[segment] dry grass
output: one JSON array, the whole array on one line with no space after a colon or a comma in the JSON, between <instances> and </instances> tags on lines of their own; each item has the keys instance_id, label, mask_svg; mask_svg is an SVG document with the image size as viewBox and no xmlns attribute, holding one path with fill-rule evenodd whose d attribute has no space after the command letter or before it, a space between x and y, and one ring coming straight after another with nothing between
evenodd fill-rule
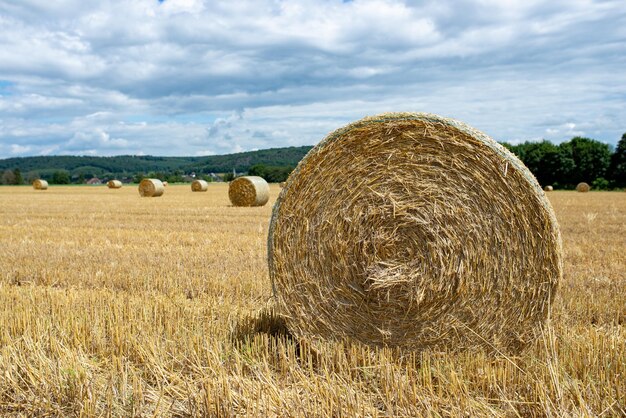
<instances>
[{"instance_id":1,"label":"dry grass","mask_svg":"<svg viewBox=\"0 0 626 418\"><path fill-rule=\"evenodd\" d=\"M408 355L396 351L355 345L326 343L312 347L291 337L272 311L271 290L266 263L266 242L270 211L280 186L271 185L271 200L265 207L245 208L229 207L227 184L215 184L205 193L190 193L188 185L172 185L161 199L141 199L134 188L126 187L111 195L105 188L57 186L42 195L29 187L0 187L0 399L0 415L134 416L273 416L621 416L626 412L626 193L582 193L556 191L549 194L561 226L565 251L564 275L544 337L518 357L488 356L480 352Z\"/></svg>"}]
</instances>

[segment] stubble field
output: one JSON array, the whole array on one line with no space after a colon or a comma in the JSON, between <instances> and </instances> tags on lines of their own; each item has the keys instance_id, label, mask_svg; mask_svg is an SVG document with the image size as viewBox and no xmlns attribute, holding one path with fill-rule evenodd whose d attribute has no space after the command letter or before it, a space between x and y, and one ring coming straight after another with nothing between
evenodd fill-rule
<instances>
[{"instance_id":1,"label":"stubble field","mask_svg":"<svg viewBox=\"0 0 626 418\"><path fill-rule=\"evenodd\" d=\"M543 337L519 356L488 356L482 353L411 353L332 342L311 344L292 338L272 310L271 288L266 265L266 240L271 208L280 188L272 184L270 202L262 208L230 208L225 184L211 184L207 193L192 193L188 185L170 185L161 198L140 198L135 185L112 191L102 187L52 187L44 192L27 187L0 187L0 416L551 416L626 416L626 192L555 192L548 194L560 223L564 247L564 277Z\"/></svg>"}]
</instances>

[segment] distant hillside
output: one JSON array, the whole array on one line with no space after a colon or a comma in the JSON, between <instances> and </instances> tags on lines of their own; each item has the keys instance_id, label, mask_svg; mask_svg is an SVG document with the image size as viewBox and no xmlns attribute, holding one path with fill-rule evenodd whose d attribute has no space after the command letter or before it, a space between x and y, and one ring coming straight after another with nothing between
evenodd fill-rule
<instances>
[{"instance_id":1,"label":"distant hillside","mask_svg":"<svg viewBox=\"0 0 626 418\"><path fill-rule=\"evenodd\" d=\"M140 173L160 172L169 173L177 172L182 173L195 172L201 174L230 172L234 169L239 172L245 172L252 166L258 164L269 166L295 166L312 147L308 146L296 147L278 148L223 155L192 157L124 156L104 157L80 156L47 156L0 159L0 171L19 169L23 174L30 173L35 173L43 177L47 177L60 170L67 170L72 177L82 176L87 177L118 177L133 176Z\"/></svg>"}]
</instances>

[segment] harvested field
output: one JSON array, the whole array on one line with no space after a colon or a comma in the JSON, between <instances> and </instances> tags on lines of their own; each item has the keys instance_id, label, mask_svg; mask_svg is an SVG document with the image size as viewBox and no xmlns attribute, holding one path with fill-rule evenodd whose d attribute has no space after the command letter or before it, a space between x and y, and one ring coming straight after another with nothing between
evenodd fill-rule
<instances>
[{"instance_id":1,"label":"harvested field","mask_svg":"<svg viewBox=\"0 0 626 418\"><path fill-rule=\"evenodd\" d=\"M142 199L134 187L124 187L112 194L104 188L56 186L41 194L29 186L0 186L0 371L0 415L25 416L39 415L188 416L216 415L285 416L465 416L626 415L626 193L592 191L588 193L554 191L548 194L560 224L564 248L564 274L544 336L518 356L489 356L480 351L445 354L434 352L412 353L345 343L319 343L313 346L290 336L282 321L272 313L272 291L266 263L266 243L271 210L281 187L270 184L270 201L263 207L230 207L227 184L210 184L206 193L189 193L189 185L171 185L160 199Z\"/></svg>"}]
</instances>

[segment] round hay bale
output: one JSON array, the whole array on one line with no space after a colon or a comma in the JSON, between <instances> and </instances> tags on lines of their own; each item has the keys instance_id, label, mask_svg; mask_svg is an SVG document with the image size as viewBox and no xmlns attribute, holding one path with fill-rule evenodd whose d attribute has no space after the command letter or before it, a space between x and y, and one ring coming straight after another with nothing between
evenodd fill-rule
<instances>
[{"instance_id":1,"label":"round hay bale","mask_svg":"<svg viewBox=\"0 0 626 418\"><path fill-rule=\"evenodd\" d=\"M375 346L396 346L413 350L432 349L459 350L481 346L490 351L519 351L537 336L538 325L546 318L562 273L562 254L560 234L552 207L532 174L515 156L484 134L460 122L430 114L394 113L365 118L333 132L307 154L290 176L273 209L268 240L269 272L278 308L293 335L308 339L355 340Z\"/></svg>"},{"instance_id":2,"label":"round hay bale","mask_svg":"<svg viewBox=\"0 0 626 418\"><path fill-rule=\"evenodd\" d=\"M139 192L142 197L158 197L164 194L164 186L162 182L158 179L143 179L140 183L138 188Z\"/></svg>"},{"instance_id":3,"label":"round hay bale","mask_svg":"<svg viewBox=\"0 0 626 418\"><path fill-rule=\"evenodd\" d=\"M582 182L576 186L576 191L584 193L589 192L591 188L588 183Z\"/></svg>"},{"instance_id":4,"label":"round hay bale","mask_svg":"<svg viewBox=\"0 0 626 418\"><path fill-rule=\"evenodd\" d=\"M239 177L230 182L229 189L229 198L233 206L263 206L269 201L269 185L263 178L256 176L242 176L244 177Z\"/></svg>"},{"instance_id":5,"label":"round hay bale","mask_svg":"<svg viewBox=\"0 0 626 418\"><path fill-rule=\"evenodd\" d=\"M204 180L199 179L192 181L191 188L193 192L204 192L208 190L208 182Z\"/></svg>"},{"instance_id":6,"label":"round hay bale","mask_svg":"<svg viewBox=\"0 0 626 418\"><path fill-rule=\"evenodd\" d=\"M40 179L35 179L32 184L34 189L37 190L46 190L48 187L48 183L46 180Z\"/></svg>"},{"instance_id":7,"label":"round hay bale","mask_svg":"<svg viewBox=\"0 0 626 418\"><path fill-rule=\"evenodd\" d=\"M118 189L122 187L122 182L118 180L112 180L108 181L107 185L109 189Z\"/></svg>"},{"instance_id":8,"label":"round hay bale","mask_svg":"<svg viewBox=\"0 0 626 418\"><path fill-rule=\"evenodd\" d=\"M553 187L554 186L548 185L544 187L544 191L549 192L553 191Z\"/></svg>"},{"instance_id":9,"label":"round hay bale","mask_svg":"<svg viewBox=\"0 0 626 418\"><path fill-rule=\"evenodd\" d=\"M284 188L286 183L287 182L280 182L279 184L280 188Z\"/></svg>"},{"instance_id":10,"label":"round hay bale","mask_svg":"<svg viewBox=\"0 0 626 418\"><path fill-rule=\"evenodd\" d=\"M164 187L167 187L169 183L167 181L163 181L162 184Z\"/></svg>"}]
</instances>

